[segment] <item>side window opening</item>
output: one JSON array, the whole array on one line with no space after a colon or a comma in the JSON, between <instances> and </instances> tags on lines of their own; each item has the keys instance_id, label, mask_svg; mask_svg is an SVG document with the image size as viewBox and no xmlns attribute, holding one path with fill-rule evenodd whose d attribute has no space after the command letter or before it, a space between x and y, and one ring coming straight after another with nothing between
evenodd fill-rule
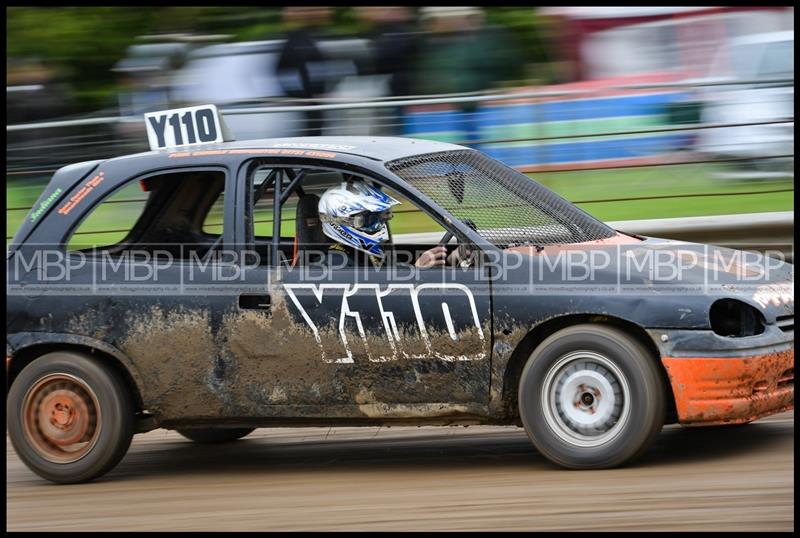
<instances>
[{"instance_id":1,"label":"side window opening","mask_svg":"<svg viewBox=\"0 0 800 538\"><path fill-rule=\"evenodd\" d=\"M274 232L275 181L281 181L281 191L285 193L294 178L301 173L302 177L296 188L283 203L281 208L280 225L279 257L280 263L291 264L296 255L298 220L298 210L301 205L301 220L305 218L308 208L316 209L316 203L311 203L314 195L319 196L328 187L339 184L343 180L340 172L287 167L264 166L256 168L252 173L249 182L252 202L251 217L251 229L252 247L258 255L261 265L269 265L273 262L271 256ZM302 222L308 225L311 221L306 219ZM309 233L314 234L313 228Z\"/></svg>"},{"instance_id":2,"label":"side window opening","mask_svg":"<svg viewBox=\"0 0 800 538\"><path fill-rule=\"evenodd\" d=\"M397 200L401 202L393 211L393 218L388 224L390 230L393 236L420 233L433 232L444 234L446 230L428 214L401 195L388 188L383 188L382 190Z\"/></svg>"},{"instance_id":3,"label":"side window opening","mask_svg":"<svg viewBox=\"0 0 800 538\"><path fill-rule=\"evenodd\" d=\"M281 209L280 249L279 264L290 266L299 263L315 263L334 242L323 234L317 210L318 199L330 188L338 186L349 178L358 179L380 186L368 178L352 175L341 171L321 169L283 168L264 166L251 172L250 185L252 199L251 220L252 248L257 252L260 265L270 265L272 261L271 253L272 249L275 188L271 180L283 178L282 188L284 192L296 174L304 174L297 189L286 199ZM388 223L390 239L385 248L388 254L399 260L414 260L418 254L436 244L439 235L444 234L446 230L428 214L392 189L380 187L386 193L401 202L393 211L393 217ZM414 236L400 237L400 241L395 245L394 236L426 232L437 236L436 240Z\"/></svg>"},{"instance_id":4,"label":"side window opening","mask_svg":"<svg viewBox=\"0 0 800 538\"><path fill-rule=\"evenodd\" d=\"M221 171L193 170L133 179L96 206L67 240L66 247L67 252L102 253L121 255L128 251L151 252L157 250L169 252L175 259L187 259L193 256L203 256L214 246L219 246L223 229L225 173Z\"/></svg>"},{"instance_id":5,"label":"side window opening","mask_svg":"<svg viewBox=\"0 0 800 538\"><path fill-rule=\"evenodd\" d=\"M391 189L383 187L382 191L400 202L393 210L393 218L387 223L392 239L392 243L386 250L392 257L394 264L413 264L421 253L436 245L439 240L447 230L443 227L427 213L405 197ZM431 234L435 239L428 238Z\"/></svg>"},{"instance_id":6,"label":"side window opening","mask_svg":"<svg viewBox=\"0 0 800 538\"><path fill-rule=\"evenodd\" d=\"M252 213L253 235L257 241L271 241L273 234L274 202L274 196L275 190L273 185L275 179L282 180L281 174L281 170L267 167L255 169L253 174L251 190L253 199L253 209Z\"/></svg>"}]
</instances>

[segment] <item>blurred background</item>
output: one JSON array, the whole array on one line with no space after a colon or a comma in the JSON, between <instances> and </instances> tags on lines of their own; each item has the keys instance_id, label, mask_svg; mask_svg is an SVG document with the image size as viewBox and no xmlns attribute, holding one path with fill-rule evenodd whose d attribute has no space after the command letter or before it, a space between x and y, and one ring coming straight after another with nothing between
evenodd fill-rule
<instances>
[{"instance_id":1,"label":"blurred background","mask_svg":"<svg viewBox=\"0 0 800 538\"><path fill-rule=\"evenodd\" d=\"M148 150L142 113L203 103L217 103L236 139L313 135L395 135L447 141L474 147L522 171L604 221L793 210L794 173L793 136L794 57L793 7L379 7L163 7L7 8L7 243L57 167L72 163ZM422 231L409 220L409 229L394 232Z\"/></svg>"}]
</instances>

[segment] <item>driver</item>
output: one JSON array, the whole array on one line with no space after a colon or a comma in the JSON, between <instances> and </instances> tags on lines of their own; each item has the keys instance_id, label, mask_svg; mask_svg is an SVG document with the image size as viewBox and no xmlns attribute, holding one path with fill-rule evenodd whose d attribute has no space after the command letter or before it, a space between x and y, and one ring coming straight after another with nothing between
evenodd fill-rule
<instances>
[{"instance_id":1,"label":"driver","mask_svg":"<svg viewBox=\"0 0 800 538\"><path fill-rule=\"evenodd\" d=\"M348 266L359 266L367 264L378 267L383 263L385 256L382 246L389 238L387 223L392 217L392 207L401 203L388 195L360 180L353 180L328 189L320 198L318 207L323 233L335 242L328 248L328 262ZM415 266L422 268L457 264L458 258L457 249L448 256L446 246L436 246L422 253L416 261ZM332 257L341 256L346 258L345 263L339 263L342 259L332 262Z\"/></svg>"}]
</instances>

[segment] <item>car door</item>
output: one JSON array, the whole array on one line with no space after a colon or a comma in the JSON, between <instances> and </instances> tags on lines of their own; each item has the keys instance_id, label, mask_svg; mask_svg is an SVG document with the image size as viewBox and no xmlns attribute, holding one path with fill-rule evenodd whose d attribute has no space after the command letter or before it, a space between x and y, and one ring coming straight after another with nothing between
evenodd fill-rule
<instances>
[{"instance_id":1,"label":"car door","mask_svg":"<svg viewBox=\"0 0 800 538\"><path fill-rule=\"evenodd\" d=\"M295 406L286 412L366 417L433 416L456 413L479 414L488 400L490 375L490 296L481 269L420 269L408 264L390 264L377 268L292 265L286 248L280 253L285 262L276 267L264 260L257 233L250 248L258 251L262 263L248 268L246 280L252 291L252 301L238 313L230 342L231 352L237 356L245 389L262 403L265 414L279 413L282 405ZM326 185L314 185L314 178L343 172L332 168L306 176L305 192L320 190ZM250 220L260 224L275 208L256 209ZM284 207L283 215L284 234L290 233L295 216ZM293 238L287 235L281 238L280 245L291 245ZM274 195L267 193L266 198L274 201Z\"/></svg>"},{"instance_id":2,"label":"car door","mask_svg":"<svg viewBox=\"0 0 800 538\"><path fill-rule=\"evenodd\" d=\"M238 291L230 287L238 268L231 259L215 255L226 242L222 215L209 216L233 201L224 197L227 168L220 166L166 168L154 173L134 175L100 200L87 204L86 218L64 242L66 253L66 275L50 287L50 292L30 304L29 314L51 320L41 330L68 333L76 342L99 341L124 354L138 378L143 408L167 421L191 417L218 417L237 413L229 404L231 371L221 353L222 347L217 329L228 312L237 307Z\"/></svg>"}]
</instances>

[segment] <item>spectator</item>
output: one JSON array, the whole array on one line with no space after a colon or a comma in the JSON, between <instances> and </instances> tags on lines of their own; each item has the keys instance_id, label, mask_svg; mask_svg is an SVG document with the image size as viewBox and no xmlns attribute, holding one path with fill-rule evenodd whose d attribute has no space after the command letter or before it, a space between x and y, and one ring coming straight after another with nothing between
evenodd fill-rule
<instances>
[{"instance_id":1,"label":"spectator","mask_svg":"<svg viewBox=\"0 0 800 538\"><path fill-rule=\"evenodd\" d=\"M53 68L47 66L37 58L29 58L15 59L7 59L7 123L12 124L16 123L37 122L55 119L74 111L74 104L71 98L72 89L61 82L59 72Z\"/></svg>"},{"instance_id":2,"label":"spectator","mask_svg":"<svg viewBox=\"0 0 800 538\"><path fill-rule=\"evenodd\" d=\"M297 98L310 99L324 95L326 88L326 82L323 71L325 59L318 47L315 32L316 28L330 21L332 9L327 7L307 7L285 7L283 13L285 22L294 27L288 33L277 63L277 75L286 95ZM305 113L306 123L303 135L318 136L322 131L322 115L320 111L312 110Z\"/></svg>"},{"instance_id":3,"label":"spectator","mask_svg":"<svg viewBox=\"0 0 800 538\"><path fill-rule=\"evenodd\" d=\"M418 33L414 32L411 26L413 14L409 7L359 7L359 15L373 25L369 37L373 43L374 73L390 76L390 95L394 97L408 96L412 94L412 87L414 64L417 54Z\"/></svg>"},{"instance_id":4,"label":"spectator","mask_svg":"<svg viewBox=\"0 0 800 538\"><path fill-rule=\"evenodd\" d=\"M429 31L422 49L424 53L419 56L416 85L417 93L426 95L468 92L483 88L485 74L474 69L480 62L478 57L472 57L473 40L476 36L474 21L479 8L469 7L462 8L454 7L429 7L421 9L421 17L425 28Z\"/></svg>"},{"instance_id":5,"label":"spectator","mask_svg":"<svg viewBox=\"0 0 800 538\"><path fill-rule=\"evenodd\" d=\"M424 95L479 92L489 89L502 80L513 78L512 72L521 65L514 57L517 51L500 29L485 26L483 9L476 7L426 7L421 9L421 20L429 32L420 50L425 51L420 56L417 64L416 83L417 92ZM450 116L451 125L442 126L442 130L459 133L460 140L476 140L480 138L479 133L480 126L475 112L479 103L471 102L453 106L455 114Z\"/></svg>"},{"instance_id":6,"label":"spectator","mask_svg":"<svg viewBox=\"0 0 800 538\"><path fill-rule=\"evenodd\" d=\"M359 7L357 12L360 18L368 22L372 26L368 35L372 45L372 60L367 68L362 70L361 75L375 75L387 77L388 95L395 98L408 96L413 93L414 70L418 47L418 34L411 26L413 15L411 8L396 6L381 6L379 7ZM386 118L381 124L379 135L393 135L402 134L402 124L403 110L399 107L384 109L379 109L379 115Z\"/></svg>"}]
</instances>

